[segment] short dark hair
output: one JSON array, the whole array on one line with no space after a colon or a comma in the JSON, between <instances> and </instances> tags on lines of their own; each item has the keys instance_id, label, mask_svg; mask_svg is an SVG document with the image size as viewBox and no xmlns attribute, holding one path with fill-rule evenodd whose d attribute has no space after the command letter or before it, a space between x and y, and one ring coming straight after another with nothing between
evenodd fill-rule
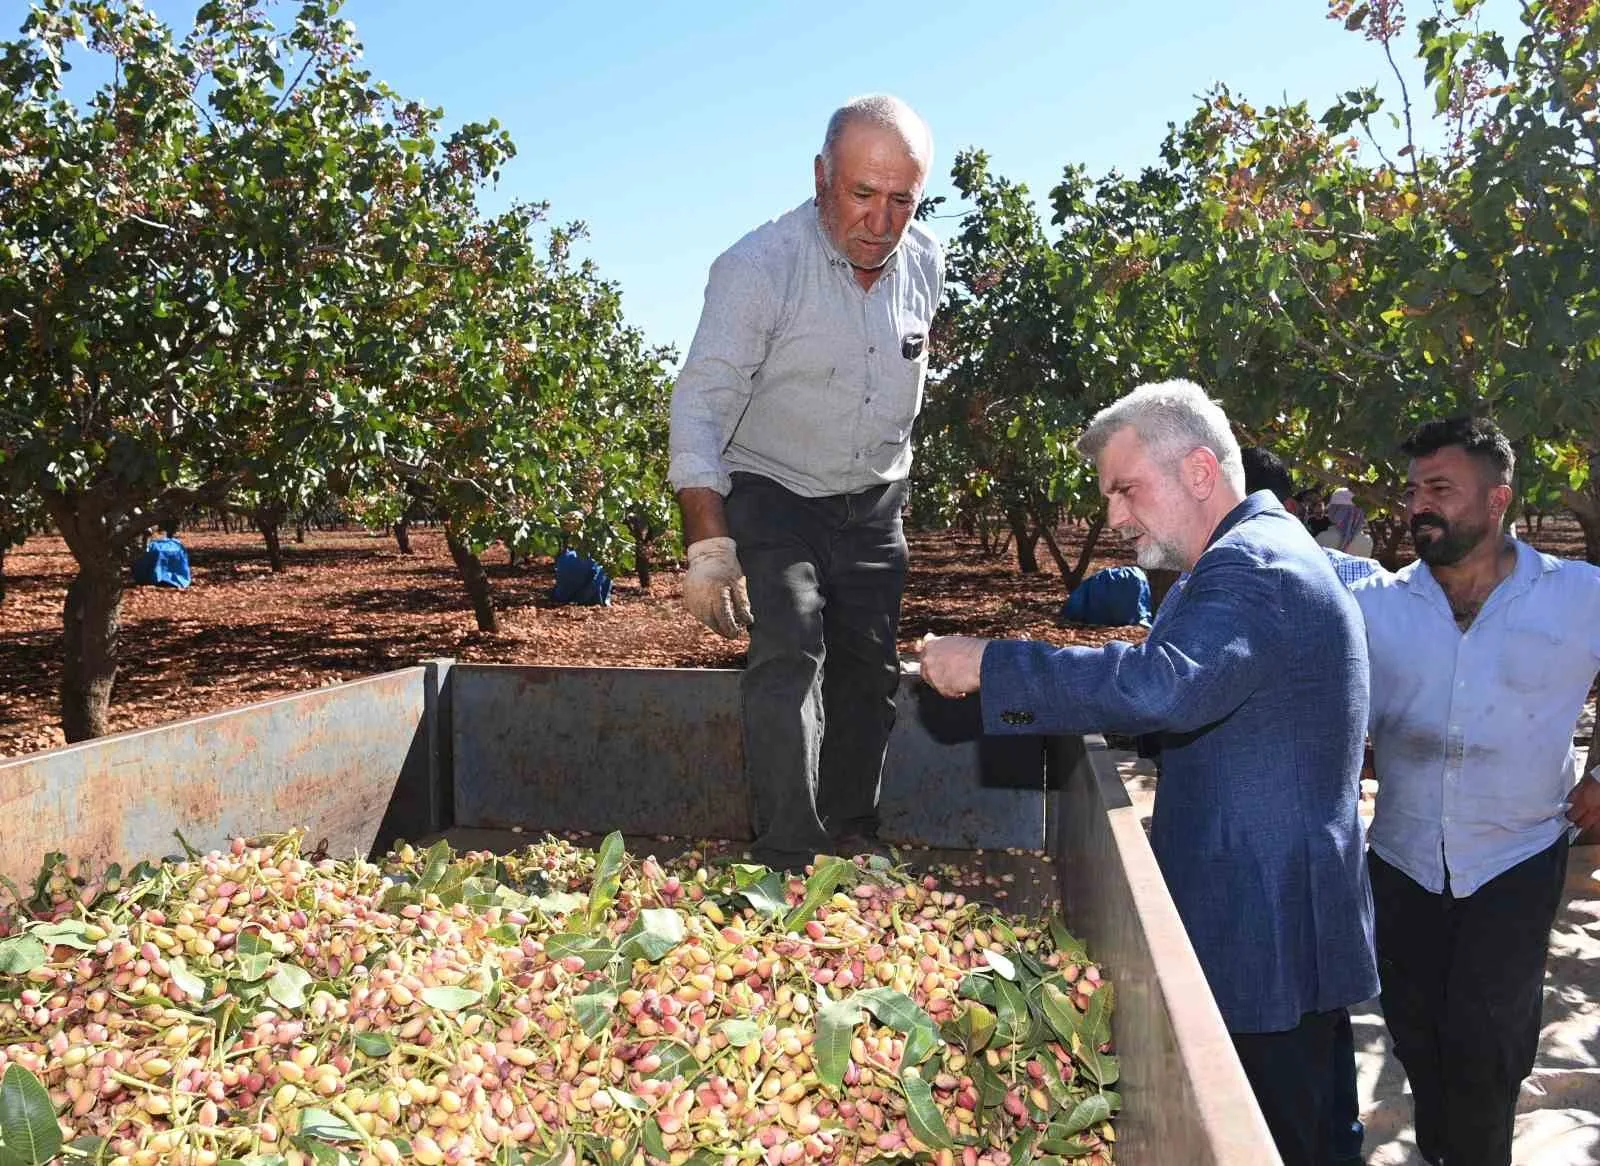
<instances>
[{"instance_id":1,"label":"short dark hair","mask_svg":"<svg viewBox=\"0 0 1600 1166\"><path fill-rule=\"evenodd\" d=\"M1486 418L1460 416L1426 422L1417 428L1401 445L1401 451L1413 459L1432 455L1446 448L1459 447L1486 469L1492 471L1495 482L1508 486L1512 484L1516 458L1510 442L1494 422Z\"/></svg>"},{"instance_id":2,"label":"short dark hair","mask_svg":"<svg viewBox=\"0 0 1600 1166\"><path fill-rule=\"evenodd\" d=\"M1241 449L1245 481L1245 492L1249 494L1263 489L1272 491L1281 502L1288 501L1294 496L1292 476L1284 462L1272 451L1264 447L1252 446Z\"/></svg>"}]
</instances>

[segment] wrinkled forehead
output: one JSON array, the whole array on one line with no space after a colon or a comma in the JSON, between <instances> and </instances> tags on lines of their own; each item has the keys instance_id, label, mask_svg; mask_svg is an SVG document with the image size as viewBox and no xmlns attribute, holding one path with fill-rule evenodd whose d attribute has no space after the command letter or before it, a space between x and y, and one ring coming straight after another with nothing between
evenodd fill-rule
<instances>
[{"instance_id":1,"label":"wrinkled forehead","mask_svg":"<svg viewBox=\"0 0 1600 1166\"><path fill-rule=\"evenodd\" d=\"M1145 481L1161 476L1163 469L1148 446L1132 426L1125 426L1113 431L1095 459L1103 493L1110 493L1118 483L1128 484Z\"/></svg>"},{"instance_id":2,"label":"wrinkled forehead","mask_svg":"<svg viewBox=\"0 0 1600 1166\"><path fill-rule=\"evenodd\" d=\"M835 164L848 170L866 167L890 167L921 176L925 175L928 162L923 150L907 134L896 128L865 121L855 121L846 125L834 145L833 151Z\"/></svg>"}]
</instances>

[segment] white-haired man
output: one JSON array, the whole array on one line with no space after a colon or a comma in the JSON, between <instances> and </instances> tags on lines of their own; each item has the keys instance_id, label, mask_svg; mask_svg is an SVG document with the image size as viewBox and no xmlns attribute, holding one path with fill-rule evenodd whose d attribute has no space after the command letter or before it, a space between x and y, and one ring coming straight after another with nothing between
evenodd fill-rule
<instances>
[{"instance_id":1,"label":"white-haired man","mask_svg":"<svg viewBox=\"0 0 1600 1166\"><path fill-rule=\"evenodd\" d=\"M689 564L684 603L705 625L731 638L750 630L751 646L741 685L746 769L756 811L755 857L775 867L798 869L816 854L876 849L878 788L898 683L897 629L907 558L901 518L911 460L911 430L922 400L930 326L943 289L943 255L937 240L913 220L931 162L932 139L922 119L897 97L871 96L853 100L832 114L814 169L815 197L739 239L711 268L702 316L672 399L670 474L682 511Z\"/></svg>"},{"instance_id":2,"label":"white-haired man","mask_svg":"<svg viewBox=\"0 0 1600 1166\"><path fill-rule=\"evenodd\" d=\"M948 637L925 642L922 677L947 696L981 693L984 726L989 732L1158 734L1164 762L1153 811L1151 843L1280 1152L1288 1166L1321 1164L1326 1154L1335 1029L1347 1006L1377 995L1370 896L1356 804L1368 705L1368 663L1359 611L1320 547L1268 490L1246 496L1240 450L1222 410L1197 387L1182 381L1142 386L1097 415L1078 444L1095 461L1112 526L1134 537L1140 565L1191 572L1144 644L1056 649L1047 644Z\"/></svg>"}]
</instances>

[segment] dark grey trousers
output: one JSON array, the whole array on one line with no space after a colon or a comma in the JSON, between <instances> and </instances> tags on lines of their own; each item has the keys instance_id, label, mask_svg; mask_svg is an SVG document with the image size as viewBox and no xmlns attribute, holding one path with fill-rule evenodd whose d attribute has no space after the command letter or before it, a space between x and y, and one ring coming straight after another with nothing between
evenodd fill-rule
<instances>
[{"instance_id":1,"label":"dark grey trousers","mask_svg":"<svg viewBox=\"0 0 1600 1166\"><path fill-rule=\"evenodd\" d=\"M759 475L735 473L725 512L745 574L754 618L748 661L741 683L746 774L753 801L757 837L753 853L771 865L797 865L830 848L831 838L876 832L878 792L887 741L894 722L899 672L897 628L908 557L901 516L907 486L902 482L847 495L806 499Z\"/></svg>"}]
</instances>

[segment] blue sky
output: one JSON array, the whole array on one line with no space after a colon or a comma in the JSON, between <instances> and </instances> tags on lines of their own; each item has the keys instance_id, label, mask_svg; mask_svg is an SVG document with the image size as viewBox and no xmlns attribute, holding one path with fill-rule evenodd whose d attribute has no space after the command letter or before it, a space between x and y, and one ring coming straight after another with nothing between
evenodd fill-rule
<instances>
[{"instance_id":1,"label":"blue sky","mask_svg":"<svg viewBox=\"0 0 1600 1166\"><path fill-rule=\"evenodd\" d=\"M990 154L994 171L1024 182L1043 199L1067 162L1134 171L1153 160L1168 123L1187 118L1201 92L1220 80L1258 105L1304 97L1319 114L1343 88L1388 80L1380 49L1326 18L1326 0L1126 0L992 0L988 3L933 1L918 7L699 2L673 4L600 0L346 0L373 73L405 94L445 108L449 123L497 117L510 131L520 152L484 205L494 208L511 199L548 200L555 221L584 220L592 233L585 250L623 290L627 314L653 341L687 348L697 320L707 266L736 237L809 196L811 165L829 111L851 94L888 90L910 101L932 125L938 151L929 193L949 193L948 167L958 149L979 145ZM148 0L150 7L185 30L198 0ZM24 0L0 0L0 29L9 37L26 10ZM947 237L955 222L934 224Z\"/></svg>"}]
</instances>

